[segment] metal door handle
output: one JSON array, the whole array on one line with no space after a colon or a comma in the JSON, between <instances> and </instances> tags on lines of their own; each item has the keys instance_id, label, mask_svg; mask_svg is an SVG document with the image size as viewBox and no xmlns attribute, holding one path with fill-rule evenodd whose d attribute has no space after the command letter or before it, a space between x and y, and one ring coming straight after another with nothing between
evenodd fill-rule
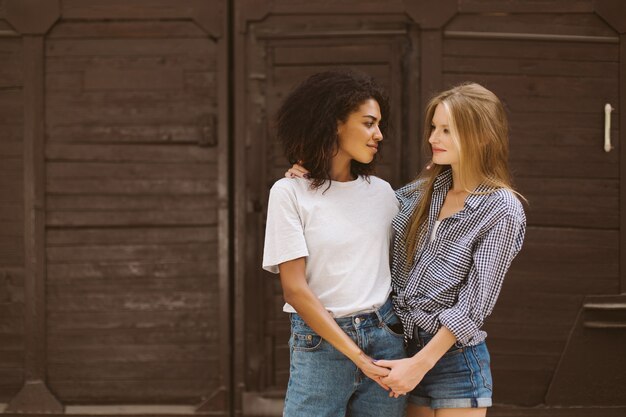
<instances>
[{"instance_id":1,"label":"metal door handle","mask_svg":"<svg viewBox=\"0 0 626 417\"><path fill-rule=\"evenodd\" d=\"M611 145L610 129L611 127L611 112L615 109L607 102L604 107L605 113L605 120L604 143L604 152L610 152L613 148Z\"/></svg>"}]
</instances>

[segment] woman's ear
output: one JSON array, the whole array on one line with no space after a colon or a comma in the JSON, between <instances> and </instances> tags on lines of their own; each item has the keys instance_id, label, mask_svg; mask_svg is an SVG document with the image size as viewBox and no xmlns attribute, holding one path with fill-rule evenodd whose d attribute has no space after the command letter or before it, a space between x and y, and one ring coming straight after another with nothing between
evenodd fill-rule
<instances>
[{"instance_id":1,"label":"woman's ear","mask_svg":"<svg viewBox=\"0 0 626 417\"><path fill-rule=\"evenodd\" d=\"M338 121L337 124L337 134L338 136L341 135L342 132L344 127L344 123L340 121Z\"/></svg>"}]
</instances>

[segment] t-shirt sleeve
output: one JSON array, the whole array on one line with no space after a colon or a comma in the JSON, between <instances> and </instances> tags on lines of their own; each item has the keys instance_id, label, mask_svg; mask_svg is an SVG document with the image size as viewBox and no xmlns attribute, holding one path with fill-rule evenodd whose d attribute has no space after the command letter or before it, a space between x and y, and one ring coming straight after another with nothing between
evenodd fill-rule
<instances>
[{"instance_id":1,"label":"t-shirt sleeve","mask_svg":"<svg viewBox=\"0 0 626 417\"><path fill-rule=\"evenodd\" d=\"M273 273L279 273L278 265L284 262L296 259L302 257L307 257L309 254L304 235L303 224L297 208L297 202L295 194L291 191L283 187L275 185L270 192L266 225L264 250L262 268Z\"/></svg>"}]
</instances>

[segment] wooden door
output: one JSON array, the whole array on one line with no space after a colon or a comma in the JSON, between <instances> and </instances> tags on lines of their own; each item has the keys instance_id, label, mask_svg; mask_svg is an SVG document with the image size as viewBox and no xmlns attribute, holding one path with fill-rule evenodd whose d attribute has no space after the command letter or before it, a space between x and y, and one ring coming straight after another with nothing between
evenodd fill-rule
<instances>
[{"instance_id":1,"label":"wooden door","mask_svg":"<svg viewBox=\"0 0 626 417\"><path fill-rule=\"evenodd\" d=\"M620 187L618 130L616 124L619 107L619 46L616 33L594 13L562 14L483 15L477 14L459 15L445 27L443 49L443 79L446 86L467 80L479 82L496 93L506 105L510 119L511 164L516 185L529 202L527 209L528 227L524 247L508 275L495 311L486 326L492 357L495 389L494 400L499 403L533 405L543 403L563 358L585 296L592 294L619 294L619 191ZM604 106L609 102L616 110L611 117L614 149L607 153L604 149ZM572 397L563 404L578 404L581 399Z\"/></svg>"},{"instance_id":2,"label":"wooden door","mask_svg":"<svg viewBox=\"0 0 626 417\"><path fill-rule=\"evenodd\" d=\"M30 203L35 219L32 247L42 255L34 273L24 279L42 286L43 292L20 294L21 235L11 227L0 229L1 296L29 311L41 302L44 310L27 317L36 326L27 329L44 343L27 345L24 372L26 383L18 396L13 388L23 382L10 367L20 348L19 310L1 300L2 349L0 384L13 412L53 412L42 403L51 402L68 410L81 404L83 414L94 412L89 405L126 405L131 414L136 404L177 405L225 416L230 410L230 343L228 277L228 73L226 1L138 1L132 3L97 1L44 2L38 6L52 12L42 17L36 2L9 4L13 21L23 23L28 36L0 40L3 55L12 60L6 70L3 63L0 100L16 117L2 111L2 130L10 134L0 142L2 165L0 224L25 220L19 213L19 193L20 186L38 190ZM20 185L20 132L25 126L16 107L22 106L17 75L22 42L36 64L28 69L30 93L42 101L33 146L25 146L35 162L29 184ZM28 24L49 19L49 27L34 36ZM34 395L28 382L31 377L46 385ZM14 256L2 250L12 235ZM9 190L3 178L13 179ZM43 391L47 400L35 398Z\"/></svg>"},{"instance_id":3,"label":"wooden door","mask_svg":"<svg viewBox=\"0 0 626 417\"><path fill-rule=\"evenodd\" d=\"M281 312L282 300L278 280L260 271L265 204L269 187L284 171L287 164L273 139L269 120L285 93L307 74L341 64L365 69L384 81L394 99L402 130L392 137L403 151L390 154L396 165L381 172L395 186L410 181L421 164L417 146L423 106L431 93L463 81L477 81L496 93L507 106L511 123L511 164L517 187L528 199L528 230L524 248L510 271L495 312L486 324L496 384L495 403L519 405L621 405L619 372L608 379L600 370L592 375L598 388L586 393L567 394L569 382L589 371L575 363L581 350L572 348L591 341L577 339L581 326L586 326L581 313L597 304L590 296L620 294L620 253L621 189L620 153L618 120L624 120L619 101L624 86L623 39L607 21L620 21L617 2L597 1L525 3L464 0L438 3L437 7L425 7L426 2L388 2L384 7L365 1L357 14L352 3L340 6L330 2L319 5L281 2L259 3L238 15L235 65L237 69L235 103L240 103L235 130L237 141L235 163L246 175L236 182L236 240L236 283L238 327L235 378L243 388L243 411L280 414L280 406L270 398L281 399L286 381L288 324ZM615 109L610 116L613 150L604 152L604 109L607 102ZM624 333L602 333L600 353L618 349ZM603 324L616 328L624 325L617 315ZM624 306L610 297L602 307Z\"/></svg>"},{"instance_id":4,"label":"wooden door","mask_svg":"<svg viewBox=\"0 0 626 417\"><path fill-rule=\"evenodd\" d=\"M236 131L241 127L237 140L246 143L237 166L245 167L245 217L240 237L245 241L245 272L239 285L241 298L238 304L240 349L239 376L244 387L242 403L244 414L267 412L279 413L289 373L288 352L289 325L287 315L281 311L284 303L278 276L260 270L268 193L273 183L283 176L288 164L273 131L272 118L285 96L309 75L326 69L348 67L373 75L390 94L392 109L392 133L385 138L385 149L377 175L387 180L395 187L401 185L404 172L416 169L417 164L405 165L417 143L405 140L416 135L416 123L407 123L403 117L417 111L408 86L415 82L418 39L407 24L410 20L404 15L378 16L374 13L362 15L346 15L325 10L324 19L319 19L313 7L302 7L302 12L289 13L288 17L270 12L260 20L247 23L245 41L239 47L246 55L239 64L246 69L240 80L238 102L246 105L245 114L237 113Z\"/></svg>"}]
</instances>

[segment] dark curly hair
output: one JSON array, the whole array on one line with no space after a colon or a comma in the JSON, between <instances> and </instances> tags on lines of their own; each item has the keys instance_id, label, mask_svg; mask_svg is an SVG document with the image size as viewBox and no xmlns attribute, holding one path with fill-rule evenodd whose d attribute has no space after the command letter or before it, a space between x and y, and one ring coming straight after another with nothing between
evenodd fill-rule
<instances>
[{"instance_id":1,"label":"dark curly hair","mask_svg":"<svg viewBox=\"0 0 626 417\"><path fill-rule=\"evenodd\" d=\"M309 171L313 188L318 188L326 182L330 180L331 161L337 151L338 143L338 121L345 122L351 113L357 110L363 102L369 99L377 100L381 113L380 130L384 136L387 132L389 107L388 99L382 88L378 86L372 77L366 74L350 70L335 70L314 74L304 81L286 97L276 115L277 136L283 146L285 154L291 164L301 161L302 165ZM373 173L378 154L377 153L371 163L365 164L352 160L350 173L354 176L362 175L367 176ZM379 149L383 149L380 142Z\"/></svg>"}]
</instances>

